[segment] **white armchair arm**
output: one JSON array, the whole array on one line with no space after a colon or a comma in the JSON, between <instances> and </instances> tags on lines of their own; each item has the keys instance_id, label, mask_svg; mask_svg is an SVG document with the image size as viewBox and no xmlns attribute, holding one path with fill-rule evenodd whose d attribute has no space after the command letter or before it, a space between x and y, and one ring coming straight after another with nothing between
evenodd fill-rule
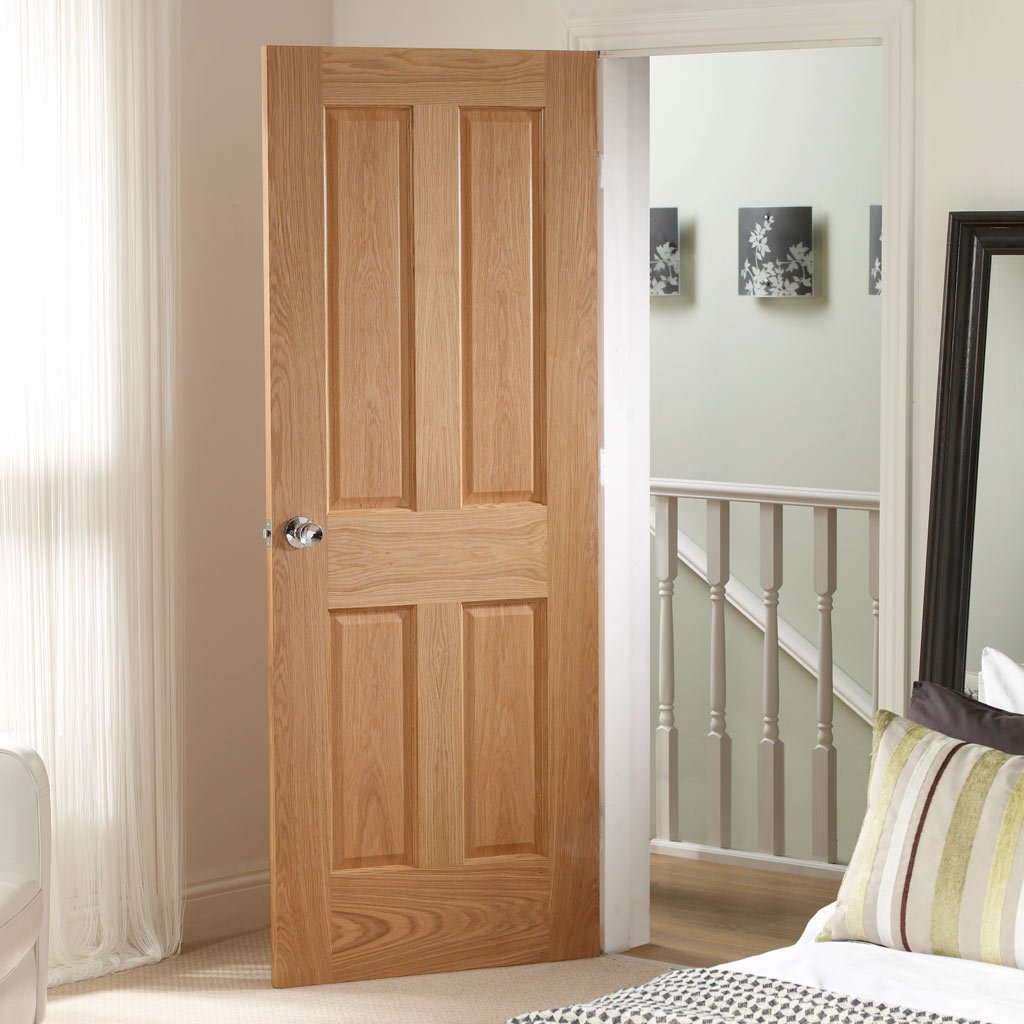
<instances>
[{"instance_id":1,"label":"white armchair arm","mask_svg":"<svg viewBox=\"0 0 1024 1024\"><path fill-rule=\"evenodd\" d=\"M41 929L36 948L37 993L36 1021L42 1021L45 1007L48 954L48 916L49 912L51 827L49 781L43 762L34 750L0 736L0 873L34 879L42 890L44 903Z\"/></svg>"}]
</instances>

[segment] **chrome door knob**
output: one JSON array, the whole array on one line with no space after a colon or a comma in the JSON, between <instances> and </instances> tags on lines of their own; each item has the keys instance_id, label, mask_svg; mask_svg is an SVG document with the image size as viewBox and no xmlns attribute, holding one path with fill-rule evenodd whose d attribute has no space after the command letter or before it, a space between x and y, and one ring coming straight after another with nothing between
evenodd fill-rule
<instances>
[{"instance_id":1,"label":"chrome door knob","mask_svg":"<svg viewBox=\"0 0 1024 1024\"><path fill-rule=\"evenodd\" d=\"M304 516L294 516L286 523L284 532L287 542L295 548L312 548L320 544L323 538L323 531L320 525Z\"/></svg>"}]
</instances>

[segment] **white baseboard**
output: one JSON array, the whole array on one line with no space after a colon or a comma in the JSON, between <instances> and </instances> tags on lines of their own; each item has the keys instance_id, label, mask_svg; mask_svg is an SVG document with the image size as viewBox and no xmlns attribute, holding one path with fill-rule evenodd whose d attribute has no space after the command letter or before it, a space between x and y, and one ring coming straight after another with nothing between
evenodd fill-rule
<instances>
[{"instance_id":1,"label":"white baseboard","mask_svg":"<svg viewBox=\"0 0 1024 1024\"><path fill-rule=\"evenodd\" d=\"M652 839L650 845L651 853L702 861L815 878L840 880L845 872L846 866L796 858L777 857L757 852L724 849L688 842Z\"/></svg>"},{"instance_id":2,"label":"white baseboard","mask_svg":"<svg viewBox=\"0 0 1024 1024\"><path fill-rule=\"evenodd\" d=\"M270 925L270 891L269 868L260 868L207 879L186 885L183 932L183 942L190 944L212 941L258 930Z\"/></svg>"}]
</instances>

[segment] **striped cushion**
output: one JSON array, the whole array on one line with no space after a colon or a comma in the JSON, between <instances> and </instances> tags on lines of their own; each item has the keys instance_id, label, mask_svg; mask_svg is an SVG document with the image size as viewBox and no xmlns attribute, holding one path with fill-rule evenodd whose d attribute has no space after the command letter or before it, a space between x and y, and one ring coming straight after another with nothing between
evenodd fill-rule
<instances>
[{"instance_id":1,"label":"striped cushion","mask_svg":"<svg viewBox=\"0 0 1024 1024\"><path fill-rule=\"evenodd\" d=\"M954 739L882 710L875 723L867 812L834 912L817 941L861 940L897 949L936 954L1024 968L1024 758Z\"/></svg>"}]
</instances>

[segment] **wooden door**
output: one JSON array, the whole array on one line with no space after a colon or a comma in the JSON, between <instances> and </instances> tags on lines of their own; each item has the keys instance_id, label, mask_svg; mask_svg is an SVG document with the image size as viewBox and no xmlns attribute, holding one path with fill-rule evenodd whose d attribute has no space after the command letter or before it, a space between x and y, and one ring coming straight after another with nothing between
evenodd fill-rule
<instances>
[{"instance_id":1,"label":"wooden door","mask_svg":"<svg viewBox=\"0 0 1024 1024\"><path fill-rule=\"evenodd\" d=\"M269 554L272 922L274 984L284 986L585 957L599 953L597 412L598 408L595 56L585 53L269 48L264 52L265 202ZM321 546L298 550L285 542L283 525L294 515L309 516L325 529Z\"/></svg>"}]
</instances>

